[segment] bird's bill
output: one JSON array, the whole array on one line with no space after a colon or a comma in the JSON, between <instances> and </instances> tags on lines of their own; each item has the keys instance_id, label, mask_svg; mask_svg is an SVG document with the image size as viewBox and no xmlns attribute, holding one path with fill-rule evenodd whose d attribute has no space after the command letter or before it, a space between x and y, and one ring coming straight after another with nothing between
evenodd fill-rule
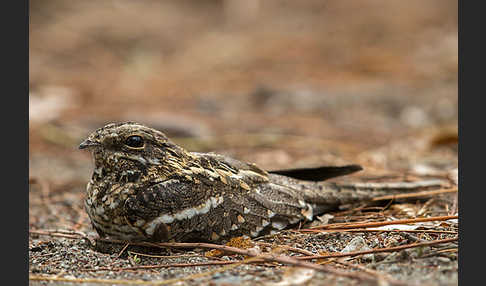
<instances>
[{"instance_id":1,"label":"bird's bill","mask_svg":"<svg viewBox=\"0 0 486 286\"><path fill-rule=\"evenodd\" d=\"M97 146L99 145L99 143L91 140L89 139L84 140L81 144L80 144L78 148L81 149L85 149Z\"/></svg>"}]
</instances>

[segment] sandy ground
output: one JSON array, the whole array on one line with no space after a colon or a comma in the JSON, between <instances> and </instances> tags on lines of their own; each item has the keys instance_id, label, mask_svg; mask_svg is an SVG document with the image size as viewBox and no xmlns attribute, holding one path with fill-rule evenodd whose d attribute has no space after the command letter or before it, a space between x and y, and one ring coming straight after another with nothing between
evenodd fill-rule
<instances>
[{"instance_id":1,"label":"sandy ground","mask_svg":"<svg viewBox=\"0 0 486 286\"><path fill-rule=\"evenodd\" d=\"M112 121L134 120L162 130L176 142L192 151L213 151L254 163L268 170L321 165L362 164L364 171L346 178L354 181L419 180L434 177L449 180L453 189L457 170L457 1L427 1L346 3L339 1L222 1L80 1L31 1L30 41L29 218L29 270L32 285L73 284L60 281L36 281L33 277L78 279L77 284L99 285L86 279L115 279L134 284L144 281L165 281L183 285L363 285L363 281L271 262L246 264L227 269L230 265L168 267L153 269L120 269L147 265L242 260L242 255L226 254L220 257L207 257L205 249L153 249L131 246L121 252L123 245L99 246L80 236L94 234L83 206L85 187L93 166L89 154L77 150L77 146L88 133ZM411 284L436 285L457 285L457 242L391 252L313 261L345 271L364 273L376 278L370 285L392 283L396 280ZM274 249L260 246L260 252L275 251L284 244L316 253L338 253L347 247L376 249L457 237L457 220L414 223L416 232L350 232L304 233L296 229L283 231L275 236L253 240L274 244ZM345 222L376 221L457 215L457 192L383 202L374 206L351 206L300 228ZM51 230L69 232L70 238L32 233ZM298 256L303 254L287 250L282 255ZM197 279L189 275L207 273Z\"/></svg>"}]
</instances>

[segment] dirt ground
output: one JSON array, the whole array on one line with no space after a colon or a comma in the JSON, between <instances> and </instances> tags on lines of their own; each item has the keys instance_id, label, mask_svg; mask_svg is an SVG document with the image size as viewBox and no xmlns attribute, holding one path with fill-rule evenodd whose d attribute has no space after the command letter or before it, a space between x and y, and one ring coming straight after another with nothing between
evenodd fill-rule
<instances>
[{"instance_id":1,"label":"dirt ground","mask_svg":"<svg viewBox=\"0 0 486 286\"><path fill-rule=\"evenodd\" d=\"M268 170L325 165L360 164L365 170L342 179L357 181L413 181L440 177L449 183L444 192L395 200L383 200L373 205L348 206L301 227L248 242L261 253L274 252L293 257L305 255L284 247L289 246L317 255L394 247L458 237L458 219L396 224L380 230L307 232L301 230L335 223L385 221L457 215L457 168L458 68L457 1L442 0L428 1L258 1L209 0L199 1L89 1L31 0L30 5L29 190L29 270L31 285L81 285L162 283L184 285L385 285L389 284L458 285L457 241L393 251L348 257L309 260L343 271L368 275L372 280L366 281L274 262L262 262L237 265L187 266L188 263L240 261L245 257L229 253L211 257L206 249L158 249L136 246L92 244L94 233L83 207L85 188L93 167L90 155L76 148L87 134L109 122L131 120L162 130L177 143L192 151L213 151L254 163ZM148 264L160 267L147 269Z\"/></svg>"}]
</instances>

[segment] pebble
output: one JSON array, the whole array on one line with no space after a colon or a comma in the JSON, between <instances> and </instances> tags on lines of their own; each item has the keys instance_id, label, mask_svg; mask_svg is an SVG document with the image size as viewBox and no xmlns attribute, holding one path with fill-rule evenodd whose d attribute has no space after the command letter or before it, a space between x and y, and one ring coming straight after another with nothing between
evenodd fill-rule
<instances>
[{"instance_id":1,"label":"pebble","mask_svg":"<svg viewBox=\"0 0 486 286\"><path fill-rule=\"evenodd\" d=\"M367 244L363 237L359 236L354 238L348 243L348 244L341 252L341 253L345 253L359 251L364 251L371 250L371 249ZM363 255L363 259L368 260L370 260L374 259L374 255L372 254L365 254L367 255Z\"/></svg>"}]
</instances>

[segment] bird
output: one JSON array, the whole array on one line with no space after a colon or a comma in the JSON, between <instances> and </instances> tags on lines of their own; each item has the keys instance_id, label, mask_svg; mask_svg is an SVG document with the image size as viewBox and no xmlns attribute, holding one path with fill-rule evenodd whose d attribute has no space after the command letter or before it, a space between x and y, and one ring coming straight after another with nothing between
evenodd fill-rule
<instances>
[{"instance_id":1,"label":"bird","mask_svg":"<svg viewBox=\"0 0 486 286\"><path fill-rule=\"evenodd\" d=\"M210 153L190 152L170 140L163 132L135 122L129 121L107 124L88 135L78 148L90 150L95 163L91 178L87 184L84 205L92 225L100 237L107 237L126 241L175 242L203 241L210 242L224 242L239 236L253 238L268 234L272 234L304 222L312 221L316 216L335 210L342 205L368 201L385 191L372 184L341 184L325 180L353 173L363 169L358 165L332 166L283 170L267 171L252 163L244 162L225 155ZM443 184L433 180L420 186L433 186ZM398 184L397 189L411 187Z\"/></svg>"}]
</instances>

